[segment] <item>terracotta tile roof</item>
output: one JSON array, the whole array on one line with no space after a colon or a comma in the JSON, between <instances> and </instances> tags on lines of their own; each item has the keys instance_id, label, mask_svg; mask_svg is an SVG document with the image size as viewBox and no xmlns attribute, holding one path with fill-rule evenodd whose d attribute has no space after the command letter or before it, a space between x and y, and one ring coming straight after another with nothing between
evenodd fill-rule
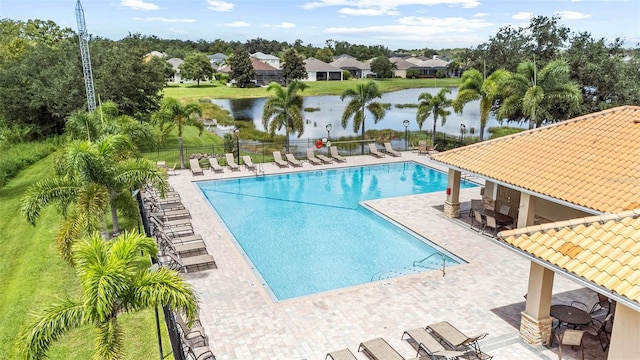
<instances>
[{"instance_id":1,"label":"terracotta tile roof","mask_svg":"<svg viewBox=\"0 0 640 360\"><path fill-rule=\"evenodd\" d=\"M613 214L607 214L505 231L498 234L498 241L517 249L522 252L546 262L596 286L607 289L613 293L632 301L631 305L640 310L640 210L632 210Z\"/></svg>"},{"instance_id":2,"label":"terracotta tile roof","mask_svg":"<svg viewBox=\"0 0 640 360\"><path fill-rule=\"evenodd\" d=\"M509 185L600 212L613 213L626 210L640 209L640 106L624 106L583 116L540 128L439 153L432 156L434 160L446 165Z\"/></svg>"}]
</instances>

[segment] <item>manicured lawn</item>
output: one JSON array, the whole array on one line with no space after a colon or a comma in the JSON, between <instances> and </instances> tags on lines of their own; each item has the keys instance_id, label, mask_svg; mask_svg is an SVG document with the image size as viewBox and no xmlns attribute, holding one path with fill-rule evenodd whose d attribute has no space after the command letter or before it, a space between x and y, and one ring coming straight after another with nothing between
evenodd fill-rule
<instances>
[{"instance_id":1,"label":"manicured lawn","mask_svg":"<svg viewBox=\"0 0 640 360\"><path fill-rule=\"evenodd\" d=\"M246 98L265 97L270 96L265 87L244 89L228 87L217 82L209 83L205 83L201 82L199 87L194 84L189 83L176 85L171 85L164 90L164 95L170 97L182 99L237 98ZM460 78L432 79L413 79L393 78L395 79L374 80L383 92L395 91L410 88L437 87L457 87L460 83ZM307 82L305 83L310 86L301 93L304 96L329 95L340 95L346 88L355 88L357 84L371 81L371 79L356 79L358 80L334 81Z\"/></svg>"},{"instance_id":2,"label":"manicured lawn","mask_svg":"<svg viewBox=\"0 0 640 360\"><path fill-rule=\"evenodd\" d=\"M0 359L18 359L15 342L18 332L30 318L30 313L60 297L68 295L75 298L79 293L79 286L74 269L62 260L57 252L54 240L60 219L54 206L47 208L40 217L36 227L31 226L20 215L20 200L26 189L51 171L53 160L48 157L27 168L0 190ZM124 315L120 317L126 339L124 350L126 359L159 359L154 312L149 310L132 315ZM93 331L90 326L70 332L55 344L48 353L50 359L91 359L93 352ZM169 340L163 325L163 347L165 356L170 352Z\"/></svg>"}]
</instances>

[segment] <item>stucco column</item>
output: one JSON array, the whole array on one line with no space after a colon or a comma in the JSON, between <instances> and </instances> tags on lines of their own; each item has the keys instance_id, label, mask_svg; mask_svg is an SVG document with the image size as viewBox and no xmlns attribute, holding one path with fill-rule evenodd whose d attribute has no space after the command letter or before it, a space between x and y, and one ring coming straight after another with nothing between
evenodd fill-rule
<instances>
[{"instance_id":1,"label":"stucco column","mask_svg":"<svg viewBox=\"0 0 640 360\"><path fill-rule=\"evenodd\" d=\"M459 217L460 213L460 207L459 196L460 186L461 172L453 169L449 169L448 176L447 193L445 202L444 207L444 215L450 218L455 218Z\"/></svg>"},{"instance_id":2,"label":"stucco column","mask_svg":"<svg viewBox=\"0 0 640 360\"><path fill-rule=\"evenodd\" d=\"M520 336L528 343L534 345L541 345L546 344L550 341L552 319L549 315L552 295L554 276L554 272L534 262L531 262L528 288L525 311L521 313Z\"/></svg>"},{"instance_id":3,"label":"stucco column","mask_svg":"<svg viewBox=\"0 0 640 360\"><path fill-rule=\"evenodd\" d=\"M532 225L534 225L535 216L536 212L536 197L532 195L525 193L521 193L519 209L518 217L517 222L517 227L520 228Z\"/></svg>"},{"instance_id":4,"label":"stucco column","mask_svg":"<svg viewBox=\"0 0 640 360\"><path fill-rule=\"evenodd\" d=\"M616 306L610 345L608 355L608 359L637 360L640 353L640 339L638 334L640 334L640 312L632 309L622 304L618 303Z\"/></svg>"}]
</instances>

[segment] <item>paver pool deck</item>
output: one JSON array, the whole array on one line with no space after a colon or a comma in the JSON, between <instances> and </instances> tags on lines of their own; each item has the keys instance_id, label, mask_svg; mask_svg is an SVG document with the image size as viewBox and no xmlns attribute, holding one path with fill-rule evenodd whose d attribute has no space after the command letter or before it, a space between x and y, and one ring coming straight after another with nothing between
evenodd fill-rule
<instances>
[{"instance_id":1,"label":"paver pool deck","mask_svg":"<svg viewBox=\"0 0 640 360\"><path fill-rule=\"evenodd\" d=\"M530 262L475 231L462 221L445 217L441 209L445 196L443 192L367 201L372 208L462 258L469 263L446 268L446 277L439 271L425 272L278 302L274 302L263 288L216 215L193 182L256 175L246 170L232 172L226 168L222 174L204 170L205 176L192 176L190 170L178 170L176 176L170 176L170 185L181 194L182 203L191 211L194 230L204 238L209 253L215 257L218 268L184 275L194 286L200 298L200 319L210 339L210 347L218 360L237 359L263 359L322 360L331 351L347 347L360 359L367 359L365 355L356 351L361 342L382 336L406 358L415 357L415 351L409 343L401 339L403 331L445 320L469 334L488 332L488 336L480 342L482 350L498 359L557 359L557 347L531 347L519 338L520 312L524 310ZM262 164L265 175L402 161L413 161L438 168L427 156L411 152L402 152L402 157L378 159L368 155L348 157L346 163L315 166L305 162L302 168L279 168L273 163ZM564 277L555 275L553 303L569 303L573 300L587 301L595 293ZM606 355L595 341L585 337L585 359L606 359ZM480 197L479 188L461 189L460 202ZM579 352L563 346L563 358L580 359ZM283 234L283 240L296 234Z\"/></svg>"}]
</instances>

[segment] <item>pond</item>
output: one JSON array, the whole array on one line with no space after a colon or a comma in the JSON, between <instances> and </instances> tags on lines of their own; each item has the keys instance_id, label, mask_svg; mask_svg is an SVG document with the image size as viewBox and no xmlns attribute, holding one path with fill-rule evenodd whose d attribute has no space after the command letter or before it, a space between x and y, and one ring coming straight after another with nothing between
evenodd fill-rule
<instances>
[{"instance_id":1,"label":"pond","mask_svg":"<svg viewBox=\"0 0 640 360\"><path fill-rule=\"evenodd\" d=\"M302 113L306 121L304 132L301 137L313 139L327 137L326 124L333 124L330 133L331 138L343 136L353 136L360 135L354 133L351 119L345 130L341 125L341 117L348 100L341 101L340 96L329 95L325 96L312 96L304 97L303 108L316 108L320 110ZM441 88L415 88L385 93L375 101L392 104L382 120L375 124L370 113L366 113L365 124L365 129L390 129L400 131L406 130L402 122L406 119L410 121L408 130L413 132L419 130L416 120L417 107L397 108L395 104L417 104L419 95L425 91L435 95ZM261 119L263 108L266 98L252 98L250 99L212 99L211 101L222 108L230 111L235 120L253 121L257 129L264 130ZM451 109L445 125L441 127L441 119L438 119L437 130L456 136L460 135L461 124L465 125L468 135L471 128L475 128L475 135L478 136L480 127L479 101L474 101L465 105L463 114L457 114ZM490 127L498 127L502 125L491 115L485 130L485 140L489 135L486 130ZM433 126L433 116L429 116L423 124L423 131L431 130ZM453 99L457 94L457 88L452 88L449 97ZM523 127L527 125L511 123L507 126ZM295 139L296 135L292 134L290 139ZM285 133L283 128L280 134Z\"/></svg>"}]
</instances>

